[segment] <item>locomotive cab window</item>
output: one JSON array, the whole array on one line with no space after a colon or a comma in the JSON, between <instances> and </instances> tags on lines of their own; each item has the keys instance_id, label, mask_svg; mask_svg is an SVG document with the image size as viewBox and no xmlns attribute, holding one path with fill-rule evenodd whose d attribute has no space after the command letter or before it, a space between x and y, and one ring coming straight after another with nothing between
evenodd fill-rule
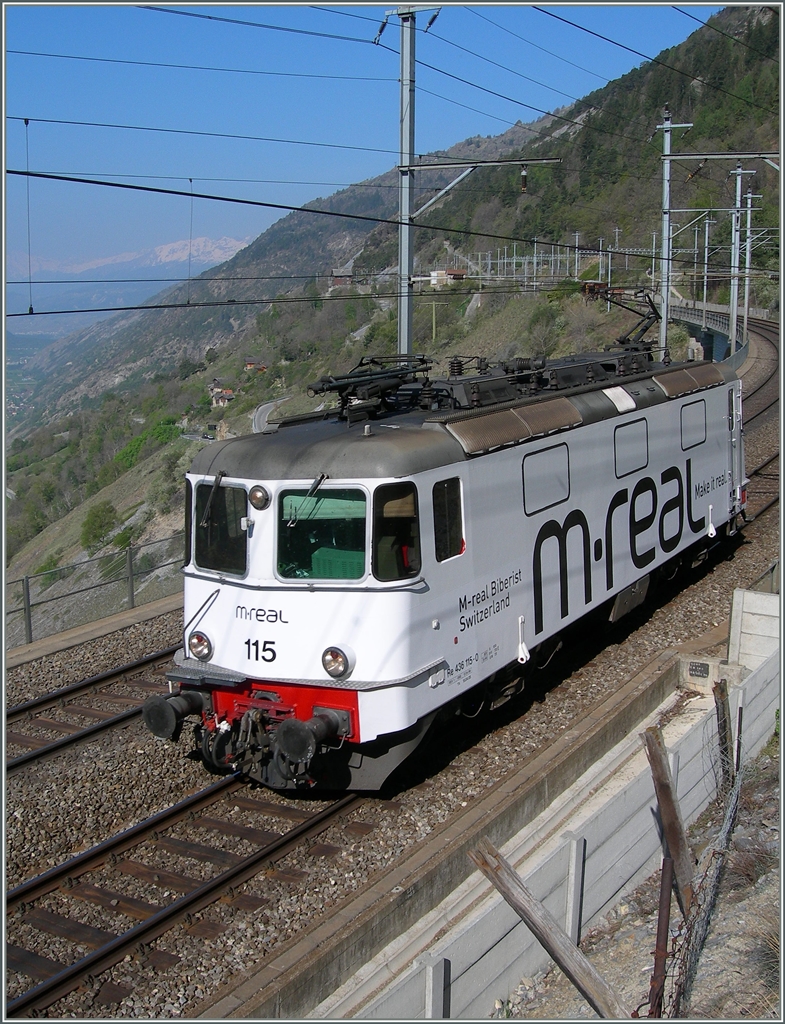
<instances>
[{"instance_id":1,"label":"locomotive cab window","mask_svg":"<svg viewBox=\"0 0 785 1024\"><path fill-rule=\"evenodd\" d=\"M413 483L383 484L377 488L374 495L373 542L373 572L375 577L382 581L402 580L417 575L421 569L420 540L416 487Z\"/></svg>"},{"instance_id":2,"label":"locomotive cab window","mask_svg":"<svg viewBox=\"0 0 785 1024\"><path fill-rule=\"evenodd\" d=\"M278 501L278 533L277 564L278 574L285 579L299 578L318 579L359 579L365 574L366 522L366 497L363 491L352 489L323 489L313 495L306 490L285 490L280 493Z\"/></svg>"},{"instance_id":3,"label":"locomotive cab window","mask_svg":"<svg viewBox=\"0 0 785 1024\"><path fill-rule=\"evenodd\" d=\"M244 575L246 571L247 545L247 533L242 527L242 519L247 516L247 496L244 488L217 485L212 482L196 485L195 532L195 562L199 567L236 575Z\"/></svg>"},{"instance_id":4,"label":"locomotive cab window","mask_svg":"<svg viewBox=\"0 0 785 1024\"><path fill-rule=\"evenodd\" d=\"M465 549L461 502L461 490L460 479L456 477L438 482L434 485L432 494L433 504L435 544L436 559L440 562L461 554Z\"/></svg>"}]
</instances>

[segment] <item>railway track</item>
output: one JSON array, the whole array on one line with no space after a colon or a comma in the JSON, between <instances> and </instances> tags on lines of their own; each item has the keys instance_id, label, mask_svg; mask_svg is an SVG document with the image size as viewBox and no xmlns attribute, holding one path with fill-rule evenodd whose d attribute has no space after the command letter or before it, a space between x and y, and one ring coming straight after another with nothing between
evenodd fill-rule
<instances>
[{"instance_id":1,"label":"railway track","mask_svg":"<svg viewBox=\"0 0 785 1024\"><path fill-rule=\"evenodd\" d=\"M751 437L765 423L764 416L779 405L779 325L760 320L752 320L749 327L763 344L755 366L745 378L752 377L750 390L745 391L743 404L745 432ZM750 482L748 486L748 503L743 528L747 527L779 502L779 450L765 458L752 469L748 468L747 473Z\"/></svg>"},{"instance_id":2,"label":"railway track","mask_svg":"<svg viewBox=\"0 0 785 1024\"><path fill-rule=\"evenodd\" d=\"M315 842L327 829L341 823L370 800L350 794L316 811L295 802L272 802L236 792L246 786L237 776L230 776L7 892L6 968L37 983L6 1002L7 1017L35 1015L82 984L93 986L98 975L131 955L142 958L153 969L164 970L175 965L180 957L152 947L152 943L177 925L184 924L191 934L215 939L228 925L217 916L202 913L222 900L236 913L252 913L266 904L263 898L240 891L243 885L256 876L296 886L307 881L307 871L275 866L293 852L307 846L310 857L331 857L341 853L341 846ZM208 865L208 877L201 878L168 869L171 861ZM53 940L72 949L71 963L37 952ZM108 981L98 993L98 1002L111 1003L131 993ZM362 836L374 830L373 822L354 820L345 824L346 835ZM82 922L80 910L86 903L101 914L102 926ZM245 844L245 856L221 847L222 837L235 847ZM227 815L239 807L247 824L241 824ZM86 947L92 950L84 956L77 952ZM22 942L32 932L35 941ZM172 891L180 894L167 903ZM205 833L215 841L204 843Z\"/></svg>"},{"instance_id":3,"label":"railway track","mask_svg":"<svg viewBox=\"0 0 785 1024\"><path fill-rule=\"evenodd\" d=\"M762 344L755 366L744 376L745 386L743 395L744 421L746 428L779 403L779 325L761 320L751 320L749 326L750 330L754 333ZM748 379L751 386L746 387Z\"/></svg>"},{"instance_id":4,"label":"railway track","mask_svg":"<svg viewBox=\"0 0 785 1024\"><path fill-rule=\"evenodd\" d=\"M11 708L6 713L6 747L24 749L28 751L6 761L6 772L11 773L120 726L139 716L145 699L152 693L163 693L167 689L164 678L150 678L169 662L178 647L173 646L121 667L99 674Z\"/></svg>"}]
</instances>

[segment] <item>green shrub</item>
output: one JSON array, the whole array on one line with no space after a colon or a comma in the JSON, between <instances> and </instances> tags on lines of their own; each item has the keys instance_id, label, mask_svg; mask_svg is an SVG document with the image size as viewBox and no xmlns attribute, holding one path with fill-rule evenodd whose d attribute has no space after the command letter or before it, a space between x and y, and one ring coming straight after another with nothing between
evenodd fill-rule
<instances>
[{"instance_id":1,"label":"green shrub","mask_svg":"<svg viewBox=\"0 0 785 1024\"><path fill-rule=\"evenodd\" d=\"M130 546L133 537L134 531L133 527L128 526L113 537L113 543L115 547L121 550L126 549Z\"/></svg>"},{"instance_id":2,"label":"green shrub","mask_svg":"<svg viewBox=\"0 0 785 1024\"><path fill-rule=\"evenodd\" d=\"M117 511L109 500L98 503L88 511L83 522L80 537L83 548L89 552L98 549L106 539L117 523L118 517Z\"/></svg>"}]
</instances>

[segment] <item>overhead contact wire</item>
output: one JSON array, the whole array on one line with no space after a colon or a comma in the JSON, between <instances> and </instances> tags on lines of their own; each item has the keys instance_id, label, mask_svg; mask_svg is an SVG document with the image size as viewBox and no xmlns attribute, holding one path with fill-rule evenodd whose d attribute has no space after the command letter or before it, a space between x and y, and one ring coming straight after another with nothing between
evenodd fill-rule
<instances>
[{"instance_id":1,"label":"overhead contact wire","mask_svg":"<svg viewBox=\"0 0 785 1024\"><path fill-rule=\"evenodd\" d=\"M401 222L397 219L327 210L306 206L299 206L201 193L193 193L195 198L242 205L304 213L399 227ZM50 180L88 184L140 192L176 196L191 196L190 191L170 189L119 182L108 182L95 179L7 169L6 174L17 176L26 176ZM476 237L499 241L533 244L536 240L543 244L559 245L569 250L579 249L583 252L592 251L607 251L584 246L576 246L562 242L553 242L549 239L512 236L449 227L436 224L414 224L415 228L448 234Z\"/></svg>"}]
</instances>

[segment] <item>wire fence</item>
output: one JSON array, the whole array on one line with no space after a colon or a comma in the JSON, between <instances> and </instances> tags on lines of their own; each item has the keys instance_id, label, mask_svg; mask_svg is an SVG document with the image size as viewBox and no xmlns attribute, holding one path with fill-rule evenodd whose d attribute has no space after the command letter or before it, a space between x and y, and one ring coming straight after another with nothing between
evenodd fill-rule
<instances>
[{"instance_id":1,"label":"wire fence","mask_svg":"<svg viewBox=\"0 0 785 1024\"><path fill-rule=\"evenodd\" d=\"M183 585L181 570L184 560L184 533L180 532L168 538L143 544L6 582L5 587L5 648L9 649L171 595L181 592Z\"/></svg>"}]
</instances>

